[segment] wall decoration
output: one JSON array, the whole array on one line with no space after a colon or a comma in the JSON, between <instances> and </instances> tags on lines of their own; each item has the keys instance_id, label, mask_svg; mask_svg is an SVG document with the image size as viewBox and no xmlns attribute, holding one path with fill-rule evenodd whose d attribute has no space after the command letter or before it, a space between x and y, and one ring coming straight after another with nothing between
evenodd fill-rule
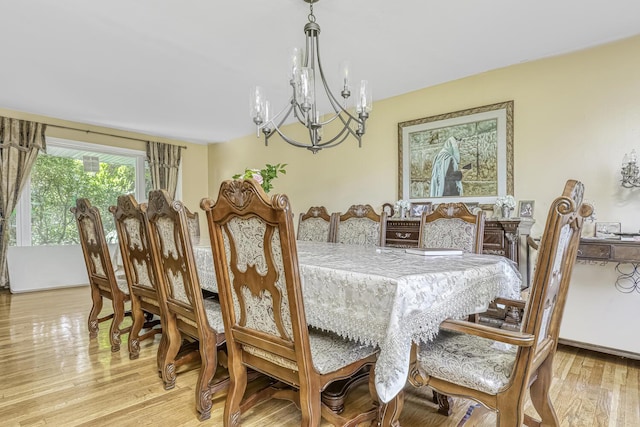
<instances>
[{"instance_id":1,"label":"wall decoration","mask_svg":"<svg viewBox=\"0 0 640 427\"><path fill-rule=\"evenodd\" d=\"M431 213L432 209L432 203L430 202L415 202L411 203L410 213L410 217L421 217L423 212Z\"/></svg>"},{"instance_id":2,"label":"wall decoration","mask_svg":"<svg viewBox=\"0 0 640 427\"><path fill-rule=\"evenodd\" d=\"M521 218L533 218L534 208L535 202L532 200L521 200L520 202L519 200L518 216Z\"/></svg>"},{"instance_id":3,"label":"wall decoration","mask_svg":"<svg viewBox=\"0 0 640 427\"><path fill-rule=\"evenodd\" d=\"M398 123L399 179L399 198L412 200L412 202L429 201L436 203L447 202L476 202L482 204L493 204L497 197L513 193L513 101L500 103Z\"/></svg>"}]
</instances>

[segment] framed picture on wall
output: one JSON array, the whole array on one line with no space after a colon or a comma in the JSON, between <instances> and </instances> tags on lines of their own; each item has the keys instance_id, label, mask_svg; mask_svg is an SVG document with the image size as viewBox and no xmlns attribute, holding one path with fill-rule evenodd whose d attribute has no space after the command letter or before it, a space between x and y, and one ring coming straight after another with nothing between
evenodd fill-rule
<instances>
[{"instance_id":1,"label":"framed picture on wall","mask_svg":"<svg viewBox=\"0 0 640 427\"><path fill-rule=\"evenodd\" d=\"M532 218L533 216L534 210L534 206L535 202L532 200L522 200L520 201L519 202L519 210L518 208L519 215L517 215L521 218Z\"/></svg>"},{"instance_id":2,"label":"framed picture on wall","mask_svg":"<svg viewBox=\"0 0 640 427\"><path fill-rule=\"evenodd\" d=\"M498 197L513 193L513 101L500 103L398 123L399 180L399 199L407 199L413 202L424 202L429 201L433 203L474 201L480 204L493 204Z\"/></svg>"},{"instance_id":3,"label":"framed picture on wall","mask_svg":"<svg viewBox=\"0 0 640 427\"><path fill-rule=\"evenodd\" d=\"M432 203L430 202L413 202L415 203L411 203L410 213L410 217L421 217L423 212L431 213L432 209Z\"/></svg>"}]
</instances>

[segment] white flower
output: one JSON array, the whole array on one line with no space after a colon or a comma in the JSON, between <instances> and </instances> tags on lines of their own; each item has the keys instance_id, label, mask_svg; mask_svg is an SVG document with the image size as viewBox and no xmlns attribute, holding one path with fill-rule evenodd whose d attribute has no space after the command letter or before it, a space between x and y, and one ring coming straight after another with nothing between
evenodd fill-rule
<instances>
[{"instance_id":1,"label":"white flower","mask_svg":"<svg viewBox=\"0 0 640 427\"><path fill-rule=\"evenodd\" d=\"M498 197L496 200L495 205L498 207L506 206L510 209L514 209L516 206L516 202L513 196L511 195L506 195L508 196Z\"/></svg>"},{"instance_id":2,"label":"white flower","mask_svg":"<svg viewBox=\"0 0 640 427\"><path fill-rule=\"evenodd\" d=\"M406 210L410 209L411 203L409 200L401 199L395 203L394 209L397 211L401 211L399 210L404 209Z\"/></svg>"}]
</instances>

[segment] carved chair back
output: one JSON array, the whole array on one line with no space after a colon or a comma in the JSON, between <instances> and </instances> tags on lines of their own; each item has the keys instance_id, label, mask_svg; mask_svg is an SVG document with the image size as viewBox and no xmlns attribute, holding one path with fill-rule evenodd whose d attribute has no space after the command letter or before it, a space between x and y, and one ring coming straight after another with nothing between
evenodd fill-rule
<instances>
[{"instance_id":1,"label":"carved chair back","mask_svg":"<svg viewBox=\"0 0 640 427\"><path fill-rule=\"evenodd\" d=\"M115 274L105 236L100 213L96 207L92 206L89 200L85 198L80 198L75 201L77 206L70 208L75 218L79 233L79 238L85 261L89 282L91 288L93 305L89 315L88 326L91 338L97 336L99 323L112 317L108 316L103 318L98 317L103 305L102 298L106 297L112 301L114 312L110 332L111 351L118 351L120 347L120 335L129 329L119 327L125 314L124 309L124 304L129 298L129 290L126 280L118 280Z\"/></svg>"},{"instance_id":2,"label":"carved chair back","mask_svg":"<svg viewBox=\"0 0 640 427\"><path fill-rule=\"evenodd\" d=\"M335 223L334 225L335 217L331 216L323 206L312 207L305 213L301 213L299 217L297 239L303 241L308 241L329 242L334 232Z\"/></svg>"},{"instance_id":3,"label":"carved chair back","mask_svg":"<svg viewBox=\"0 0 640 427\"><path fill-rule=\"evenodd\" d=\"M372 206L368 205L352 205L345 214L333 214L337 216L334 241L338 243L373 246L382 245L382 232L385 226L380 215L376 213Z\"/></svg>"},{"instance_id":4,"label":"carved chair back","mask_svg":"<svg viewBox=\"0 0 640 427\"><path fill-rule=\"evenodd\" d=\"M293 400L302 412L302 425L319 425L320 416L325 417L334 425L351 425L375 418L376 408L354 416L350 423L336 411L321 401L321 393L330 382L349 377L375 361L375 349L355 343L349 343L329 333L309 329L306 321L298 262L295 233L289 200L286 195L275 195L269 200L260 186L253 180L225 181L221 186L217 202L204 198L200 205L206 213L212 245L227 339L231 383L225 404L225 425L238 425L242 411L266 398L274 397ZM248 366L294 388L286 390L278 387L270 387L242 400L245 393ZM370 389L374 384L370 378Z\"/></svg>"},{"instance_id":5,"label":"carved chair back","mask_svg":"<svg viewBox=\"0 0 640 427\"><path fill-rule=\"evenodd\" d=\"M146 216L132 194L118 196L117 205L110 207L110 211L113 215L118 236L124 271L131 291L132 311L134 321L129 339L130 358L136 358L139 353L140 330L145 326L145 312L163 317L166 310L164 306L164 298L160 297L156 278L156 274L153 263L148 231ZM147 334L142 338L153 337L153 334Z\"/></svg>"},{"instance_id":6,"label":"carved chair back","mask_svg":"<svg viewBox=\"0 0 640 427\"><path fill-rule=\"evenodd\" d=\"M195 389L196 407L201 421L209 419L212 406L211 396L219 390L228 386L228 377L214 383L213 379L217 368L218 359L217 352L225 341L225 337L220 306L217 302L209 299L204 300L197 273L185 207L181 202L172 200L167 190L150 191L146 214L155 270L161 295L165 300L166 314L163 326L166 330L163 334L163 341L166 335L166 342L161 343L158 357L159 363L162 367L162 376L166 390L175 387L176 367L193 360L187 355L183 356L179 355L183 334L196 339L202 364Z\"/></svg>"},{"instance_id":7,"label":"carved chair back","mask_svg":"<svg viewBox=\"0 0 640 427\"><path fill-rule=\"evenodd\" d=\"M283 371L278 373L292 384L300 384L299 373L311 369L308 333L303 304L293 223L288 198L284 195L276 195L269 201L265 193L251 180L235 180L222 183L217 201L203 200L203 208L206 212L211 234L215 265L230 355L235 350L244 361L264 372L271 372L273 363Z\"/></svg>"},{"instance_id":8,"label":"carved chair back","mask_svg":"<svg viewBox=\"0 0 640 427\"><path fill-rule=\"evenodd\" d=\"M459 249L471 253L482 253L485 217L481 210L476 214L471 213L464 203L442 203L431 213L426 212L422 213L419 235L419 246L426 248L448 248Z\"/></svg>"}]
</instances>

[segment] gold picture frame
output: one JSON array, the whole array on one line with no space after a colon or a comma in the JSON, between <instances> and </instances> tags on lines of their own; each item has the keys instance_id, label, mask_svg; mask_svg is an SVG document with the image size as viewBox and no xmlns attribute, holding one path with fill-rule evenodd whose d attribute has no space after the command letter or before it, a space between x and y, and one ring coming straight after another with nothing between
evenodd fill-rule
<instances>
[{"instance_id":1,"label":"gold picture frame","mask_svg":"<svg viewBox=\"0 0 640 427\"><path fill-rule=\"evenodd\" d=\"M407 199L413 202L476 202L482 205L492 205L498 197L513 193L513 100L494 104L398 123L398 148L399 158L398 181L398 199Z\"/></svg>"}]
</instances>

